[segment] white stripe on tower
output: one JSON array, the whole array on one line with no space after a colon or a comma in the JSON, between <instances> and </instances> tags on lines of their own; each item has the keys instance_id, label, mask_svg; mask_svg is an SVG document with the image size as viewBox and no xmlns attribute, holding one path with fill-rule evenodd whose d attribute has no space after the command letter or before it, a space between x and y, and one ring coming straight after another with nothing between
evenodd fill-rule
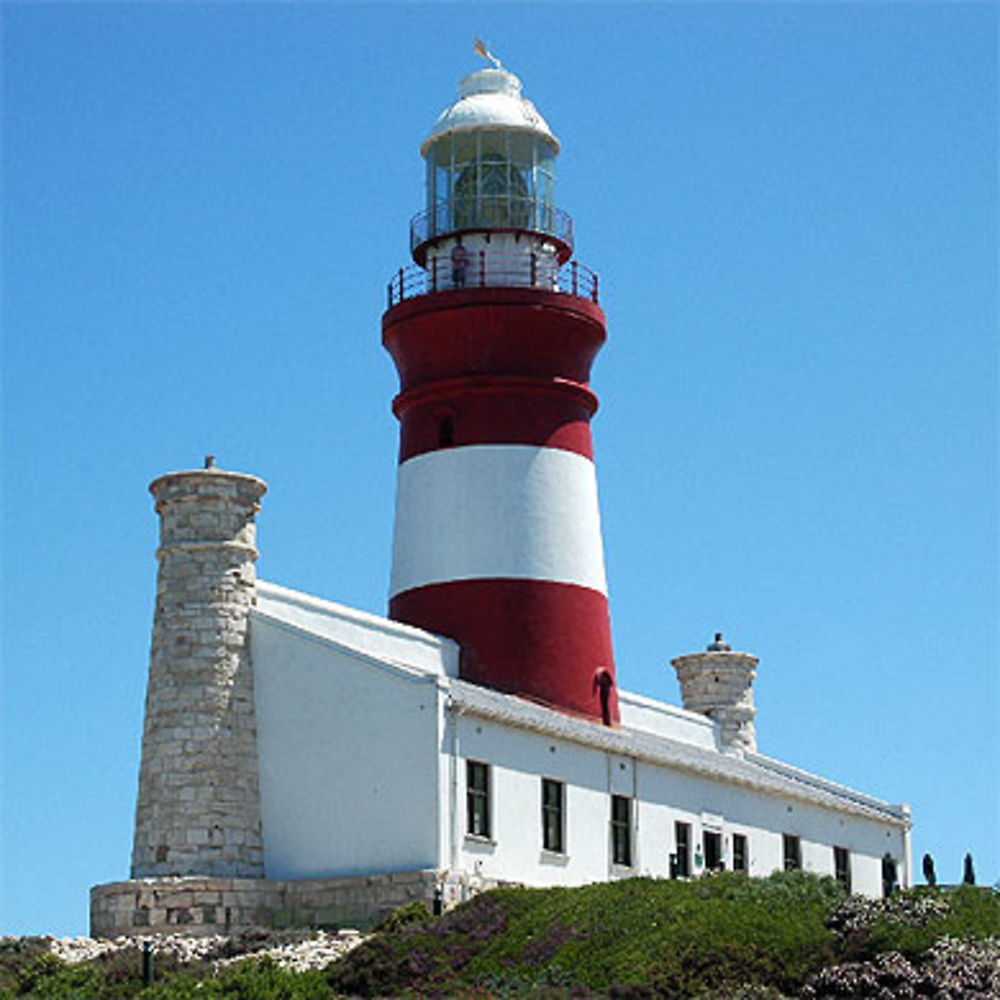
<instances>
[{"instance_id":1,"label":"white stripe on tower","mask_svg":"<svg viewBox=\"0 0 1000 1000\"><path fill-rule=\"evenodd\" d=\"M521 579L573 584L607 594L594 462L572 451L525 445L477 445L438 450L413 457L400 464L397 492L391 597L428 584L477 579Z\"/></svg>"}]
</instances>

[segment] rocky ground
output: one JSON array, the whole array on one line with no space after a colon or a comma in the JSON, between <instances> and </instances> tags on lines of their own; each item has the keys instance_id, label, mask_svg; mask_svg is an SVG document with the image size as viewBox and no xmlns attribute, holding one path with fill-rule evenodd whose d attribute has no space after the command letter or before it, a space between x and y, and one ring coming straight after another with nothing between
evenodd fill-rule
<instances>
[{"instance_id":1,"label":"rocky ground","mask_svg":"<svg viewBox=\"0 0 1000 1000\"><path fill-rule=\"evenodd\" d=\"M141 949L150 941L155 955L171 955L181 962L208 961L220 967L252 958L269 957L282 967L295 971L321 969L346 954L367 938L357 930L344 929L336 933L316 932L309 935L289 935L289 940L266 932L245 934L238 937L221 936L195 937L181 935L131 936L112 939L76 938L49 938L49 949L52 954L70 964L88 962L106 954L133 949Z\"/></svg>"}]
</instances>

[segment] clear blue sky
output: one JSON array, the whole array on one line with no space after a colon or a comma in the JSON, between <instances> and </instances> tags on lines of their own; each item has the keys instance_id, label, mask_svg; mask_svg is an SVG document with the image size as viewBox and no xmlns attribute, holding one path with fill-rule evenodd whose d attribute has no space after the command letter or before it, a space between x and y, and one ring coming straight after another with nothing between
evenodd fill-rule
<instances>
[{"instance_id":1,"label":"clear blue sky","mask_svg":"<svg viewBox=\"0 0 1000 1000\"><path fill-rule=\"evenodd\" d=\"M678 702L670 657L702 648L716 630L761 657L756 691L761 751L914 809L916 860L932 851L942 880L956 880L971 849L981 883L1000 879L997 527L997 6L992 4L67 4L3 4L3 465L3 932L84 933L89 885L128 876L155 573L156 518L145 486L162 471L199 466L206 452L271 484L259 523L262 577L373 612L385 610L395 472L394 371L378 340L387 278L407 259L408 218L423 206L421 140L476 60L470 40L480 33L515 73L563 143L556 196L575 219L578 257L600 273L610 336L593 378L602 403L594 428L619 677L624 688Z\"/></svg>"}]
</instances>

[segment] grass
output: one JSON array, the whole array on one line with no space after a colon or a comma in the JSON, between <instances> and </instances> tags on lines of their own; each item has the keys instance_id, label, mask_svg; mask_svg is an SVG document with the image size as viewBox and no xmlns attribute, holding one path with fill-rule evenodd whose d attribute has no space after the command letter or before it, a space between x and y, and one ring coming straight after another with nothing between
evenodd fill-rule
<instances>
[{"instance_id":1,"label":"grass","mask_svg":"<svg viewBox=\"0 0 1000 1000\"><path fill-rule=\"evenodd\" d=\"M862 962L883 963L896 952L919 966L942 938L985 942L986 961L995 966L1000 955L1000 895L989 889L965 887L952 891L923 889L899 894L884 902L845 896L836 881L797 873L778 873L762 880L725 873L689 882L640 879L568 889L503 889L485 893L436 920L418 903L395 913L376 935L323 972L290 973L266 959L241 963L213 972L208 963L181 965L157 959L157 984L143 988L140 954L136 948L73 967L47 954L43 942L30 939L0 941L0 1000L222 1000L331 1000L342 996L386 997L530 998L538 1000L709 998L716 1000L769 1000L812 995L807 985L822 969L844 968L845 975Z\"/></svg>"},{"instance_id":2,"label":"grass","mask_svg":"<svg viewBox=\"0 0 1000 1000\"><path fill-rule=\"evenodd\" d=\"M422 925L412 924L368 942L337 966L330 979L344 993L365 996L438 994L485 983L507 995L523 995L540 986L573 984L598 993L653 987L661 996L688 996L706 988L751 981L781 990L791 988L835 959L836 935L824 924L829 913L844 897L833 879L817 879L797 873L781 873L764 880L750 880L734 874L723 874L691 883L644 879L570 889L503 889L482 895L452 914Z\"/></svg>"}]
</instances>

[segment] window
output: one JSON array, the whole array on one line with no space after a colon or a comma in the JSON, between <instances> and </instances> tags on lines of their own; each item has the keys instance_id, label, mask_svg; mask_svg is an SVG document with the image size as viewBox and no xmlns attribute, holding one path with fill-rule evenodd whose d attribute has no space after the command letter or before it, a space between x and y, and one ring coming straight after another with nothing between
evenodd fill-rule
<instances>
[{"instance_id":1,"label":"window","mask_svg":"<svg viewBox=\"0 0 1000 1000\"><path fill-rule=\"evenodd\" d=\"M631 800L625 796L612 795L611 829L612 835L612 860L615 865L631 867L632 863L631 822Z\"/></svg>"},{"instance_id":2,"label":"window","mask_svg":"<svg viewBox=\"0 0 1000 1000\"><path fill-rule=\"evenodd\" d=\"M453 416L447 415L440 419L438 427L438 443L440 447L450 447L454 445L454 439L455 425Z\"/></svg>"},{"instance_id":3,"label":"window","mask_svg":"<svg viewBox=\"0 0 1000 1000\"><path fill-rule=\"evenodd\" d=\"M710 872L719 870L724 867L722 853L722 837L720 832L707 831L703 831L705 859L705 869Z\"/></svg>"},{"instance_id":4,"label":"window","mask_svg":"<svg viewBox=\"0 0 1000 1000\"><path fill-rule=\"evenodd\" d=\"M733 870L737 872L748 873L749 866L748 863L747 840L746 836L741 834L733 834Z\"/></svg>"},{"instance_id":5,"label":"window","mask_svg":"<svg viewBox=\"0 0 1000 1000\"><path fill-rule=\"evenodd\" d=\"M458 176L454 187L455 221L457 228L471 228L477 226L526 226L528 222L529 188L522 174L507 160L502 152L484 150L478 160L464 168Z\"/></svg>"},{"instance_id":6,"label":"window","mask_svg":"<svg viewBox=\"0 0 1000 1000\"><path fill-rule=\"evenodd\" d=\"M800 837L793 835L783 834L783 864L784 870L800 870L802 866L801 859L801 852Z\"/></svg>"},{"instance_id":7,"label":"window","mask_svg":"<svg viewBox=\"0 0 1000 1000\"><path fill-rule=\"evenodd\" d=\"M847 892L851 892L850 855L848 849L834 846L833 850L834 858L834 872L836 880L844 887Z\"/></svg>"},{"instance_id":8,"label":"window","mask_svg":"<svg viewBox=\"0 0 1000 1000\"><path fill-rule=\"evenodd\" d=\"M676 821L675 827L676 862L675 867L675 875L679 878L689 877L691 872L691 829L690 824Z\"/></svg>"},{"instance_id":9,"label":"window","mask_svg":"<svg viewBox=\"0 0 1000 1000\"><path fill-rule=\"evenodd\" d=\"M542 820L542 841L544 850L557 853L564 853L564 783L555 780L543 778L541 788L542 796L541 800Z\"/></svg>"},{"instance_id":10,"label":"window","mask_svg":"<svg viewBox=\"0 0 1000 1000\"><path fill-rule=\"evenodd\" d=\"M544 228L547 232L554 226L553 195L555 150L551 141L540 136L508 131L492 132L476 131L472 133L460 132L438 137L427 152L427 181L428 235L433 236L457 229L488 227Z\"/></svg>"},{"instance_id":11,"label":"window","mask_svg":"<svg viewBox=\"0 0 1000 1000\"><path fill-rule=\"evenodd\" d=\"M466 786L467 790L467 833L472 836L487 838L491 837L490 806L490 769L488 764L469 760L467 764Z\"/></svg>"}]
</instances>

